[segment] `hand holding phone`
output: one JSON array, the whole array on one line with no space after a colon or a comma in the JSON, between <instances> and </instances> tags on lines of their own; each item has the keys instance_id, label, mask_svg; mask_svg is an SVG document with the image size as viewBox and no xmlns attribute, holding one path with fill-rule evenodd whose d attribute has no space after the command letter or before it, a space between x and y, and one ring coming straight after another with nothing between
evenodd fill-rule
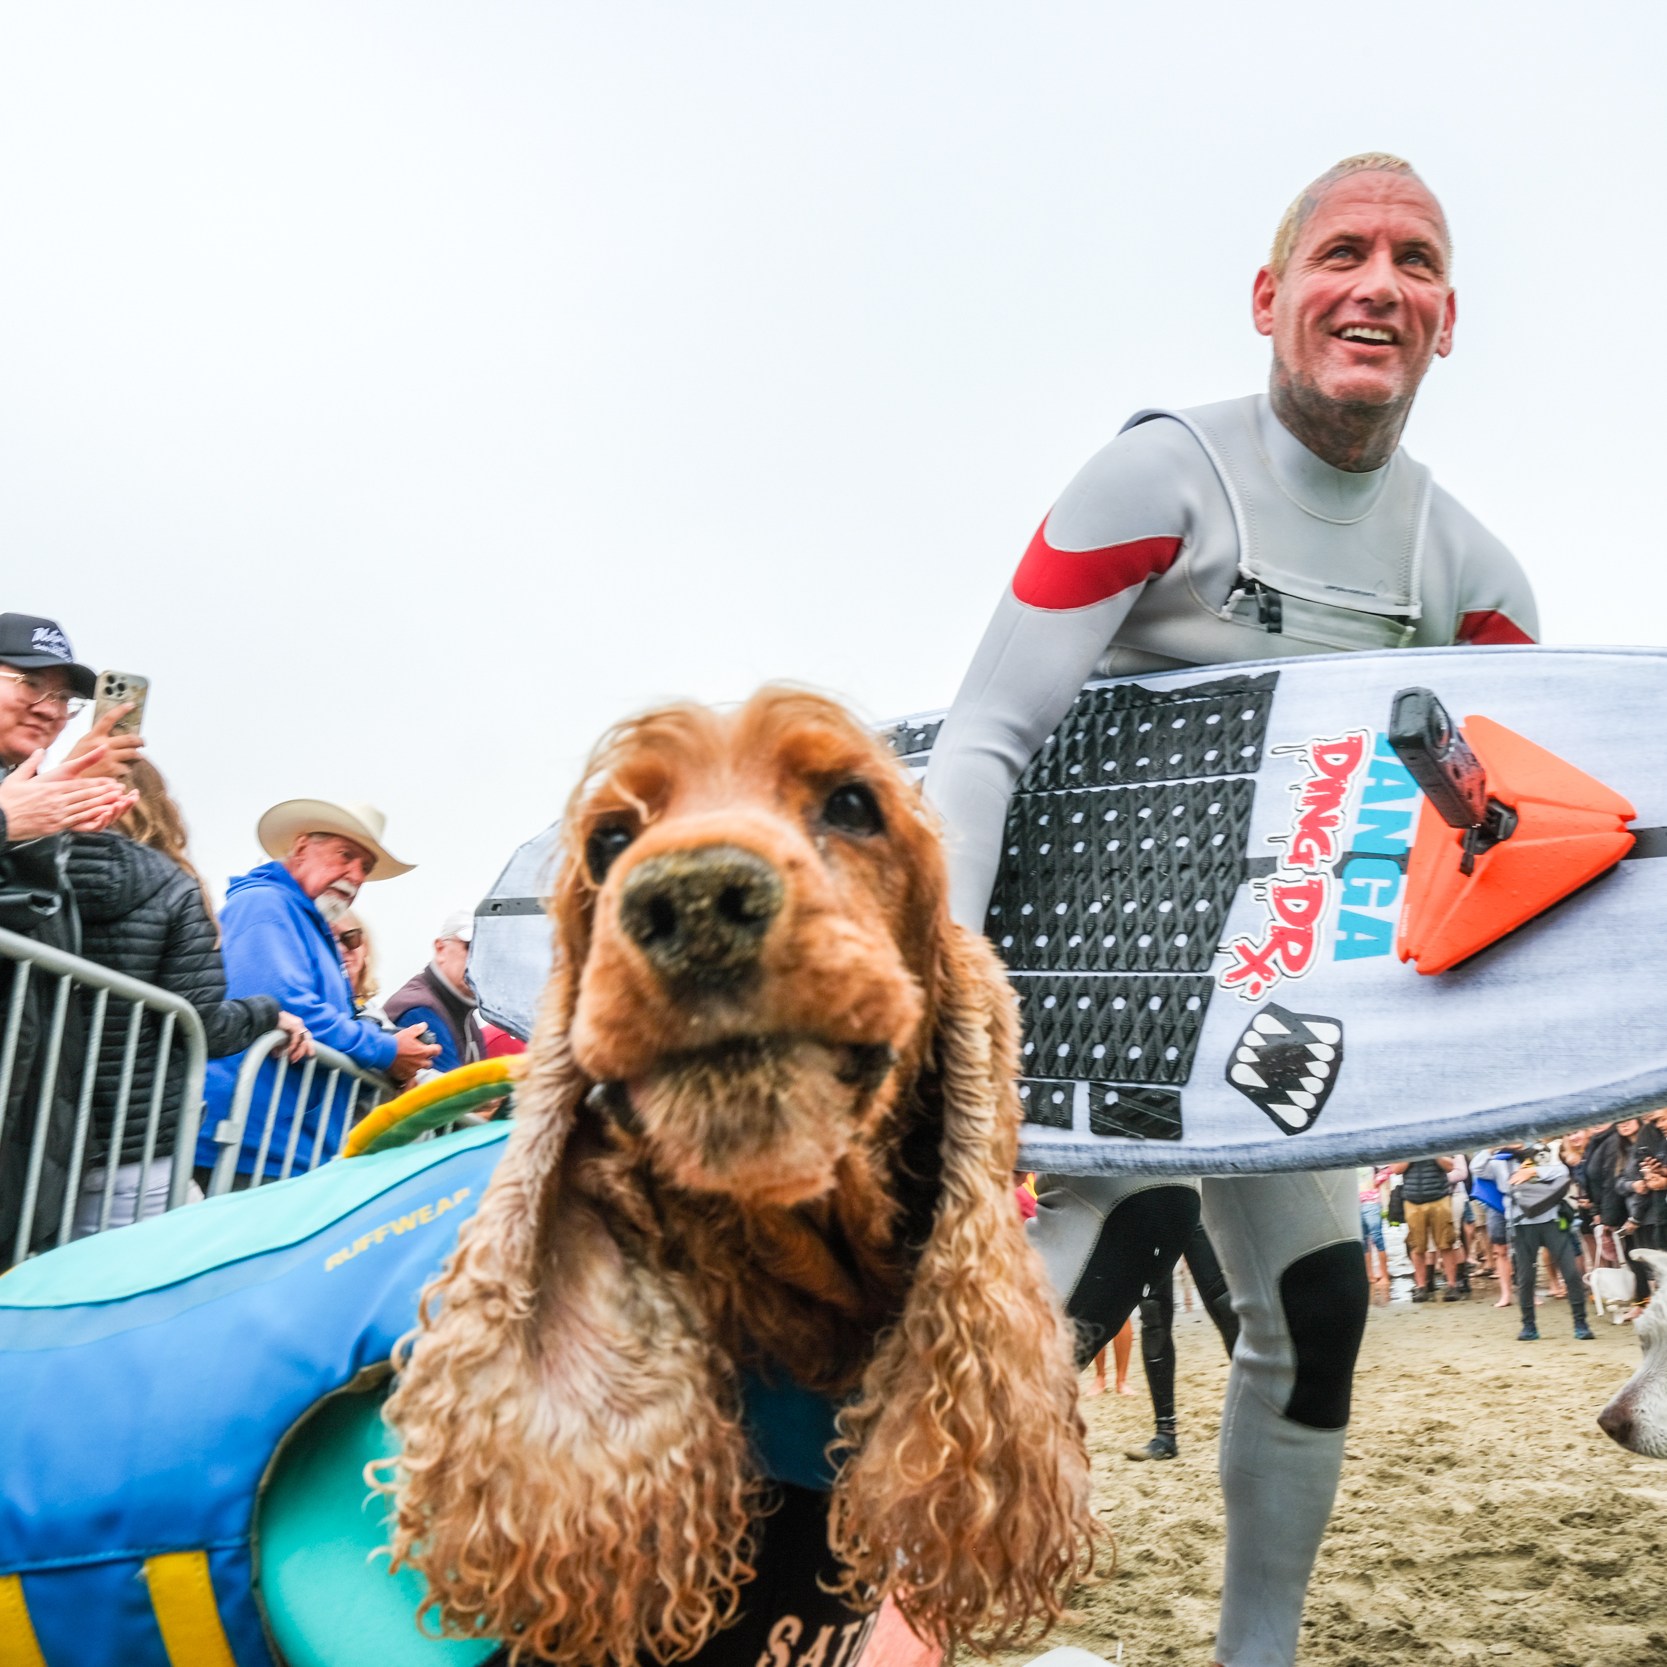
<instances>
[{"instance_id":1,"label":"hand holding phone","mask_svg":"<svg viewBox=\"0 0 1667 1667\"><path fill-rule=\"evenodd\" d=\"M141 732L144 707L148 693L149 679L141 675L110 670L100 672L96 683L94 717L94 727L114 708L125 706L129 709L118 714L107 733L114 735L137 735Z\"/></svg>"},{"instance_id":2,"label":"hand holding phone","mask_svg":"<svg viewBox=\"0 0 1667 1667\"><path fill-rule=\"evenodd\" d=\"M68 759L73 760L102 745L106 756L88 773L125 778L130 764L143 752L145 744L140 729L149 683L148 679L137 674L106 671L99 673L96 685L93 725L69 752Z\"/></svg>"}]
</instances>

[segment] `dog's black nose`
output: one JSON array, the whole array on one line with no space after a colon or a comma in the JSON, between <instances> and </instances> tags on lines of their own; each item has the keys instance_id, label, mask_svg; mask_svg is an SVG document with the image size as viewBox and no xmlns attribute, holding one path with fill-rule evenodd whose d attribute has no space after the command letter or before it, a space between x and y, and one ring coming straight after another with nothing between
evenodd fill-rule
<instances>
[{"instance_id":1,"label":"dog's black nose","mask_svg":"<svg viewBox=\"0 0 1667 1667\"><path fill-rule=\"evenodd\" d=\"M673 983L720 984L734 983L754 967L771 923L780 911L784 892L779 874L758 855L737 847L722 845L672 852L643 861L626 879L620 898L620 923L662 977Z\"/></svg>"}]
</instances>

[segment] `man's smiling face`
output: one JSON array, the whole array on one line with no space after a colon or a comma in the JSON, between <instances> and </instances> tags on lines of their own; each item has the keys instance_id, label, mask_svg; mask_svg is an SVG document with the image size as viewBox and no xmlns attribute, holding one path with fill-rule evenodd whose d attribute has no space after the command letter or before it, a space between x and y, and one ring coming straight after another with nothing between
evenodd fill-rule
<instances>
[{"instance_id":1,"label":"man's smiling face","mask_svg":"<svg viewBox=\"0 0 1667 1667\"><path fill-rule=\"evenodd\" d=\"M1445 220L1432 194L1414 176L1369 170L1346 176L1329 185L1300 229L1282 274L1265 267L1257 274L1253 310L1257 330L1273 338L1276 382L1286 381L1339 405L1378 407L1409 405L1433 356L1450 352L1456 301L1449 282L1449 246Z\"/></svg>"}]
</instances>

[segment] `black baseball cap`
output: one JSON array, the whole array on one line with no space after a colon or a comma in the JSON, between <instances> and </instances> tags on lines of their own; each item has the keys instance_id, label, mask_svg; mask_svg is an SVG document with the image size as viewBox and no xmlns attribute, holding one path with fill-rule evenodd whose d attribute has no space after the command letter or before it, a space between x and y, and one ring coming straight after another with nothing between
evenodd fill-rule
<instances>
[{"instance_id":1,"label":"black baseball cap","mask_svg":"<svg viewBox=\"0 0 1667 1667\"><path fill-rule=\"evenodd\" d=\"M69 641L57 622L46 618L11 612L0 613L0 664L21 670L60 667L68 673L73 693L90 698L95 693L96 677L91 669L75 661Z\"/></svg>"}]
</instances>

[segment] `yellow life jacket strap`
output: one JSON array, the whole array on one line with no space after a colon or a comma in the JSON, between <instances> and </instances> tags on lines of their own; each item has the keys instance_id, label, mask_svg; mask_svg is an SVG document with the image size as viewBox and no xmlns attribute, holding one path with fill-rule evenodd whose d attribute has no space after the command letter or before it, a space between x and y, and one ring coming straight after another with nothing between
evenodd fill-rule
<instances>
[{"instance_id":1,"label":"yellow life jacket strap","mask_svg":"<svg viewBox=\"0 0 1667 1667\"><path fill-rule=\"evenodd\" d=\"M29 1616L20 1575L0 1575L0 1667L47 1667Z\"/></svg>"},{"instance_id":2,"label":"yellow life jacket strap","mask_svg":"<svg viewBox=\"0 0 1667 1667\"><path fill-rule=\"evenodd\" d=\"M157 1555L143 1564L152 1604L170 1667L237 1667L220 1615L211 1580L206 1551L195 1551Z\"/></svg>"}]
</instances>

